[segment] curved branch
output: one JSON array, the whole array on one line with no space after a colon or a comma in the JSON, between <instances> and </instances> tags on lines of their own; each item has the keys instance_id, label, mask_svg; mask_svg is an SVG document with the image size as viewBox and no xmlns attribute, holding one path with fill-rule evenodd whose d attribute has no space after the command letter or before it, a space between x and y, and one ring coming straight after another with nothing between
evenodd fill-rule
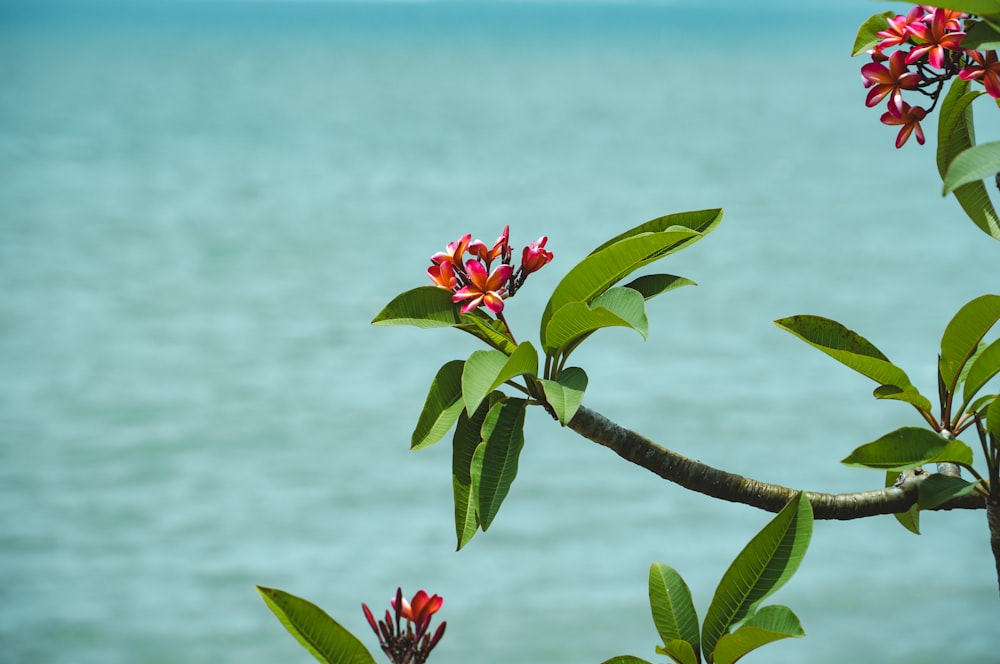
<instances>
[{"instance_id":1,"label":"curved branch","mask_svg":"<svg viewBox=\"0 0 1000 664\"><path fill-rule=\"evenodd\" d=\"M779 512L797 492L791 488L762 482L717 469L669 450L583 406L567 425L576 433L615 452L623 458L685 488L719 499L748 505L772 512ZM904 512L917 502L917 486L928 474L908 476L903 485L862 492L842 494L806 492L816 519L850 520L878 515ZM983 509L986 505L984 497L970 494L942 505L934 509Z\"/></svg>"}]
</instances>

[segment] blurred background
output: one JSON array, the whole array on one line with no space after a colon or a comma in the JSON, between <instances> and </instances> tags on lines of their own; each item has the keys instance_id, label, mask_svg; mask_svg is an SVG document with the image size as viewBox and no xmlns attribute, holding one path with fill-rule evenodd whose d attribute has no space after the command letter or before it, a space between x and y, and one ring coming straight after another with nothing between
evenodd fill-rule
<instances>
[{"instance_id":1,"label":"blurred background","mask_svg":"<svg viewBox=\"0 0 1000 664\"><path fill-rule=\"evenodd\" d=\"M531 339L548 294L569 267L610 236L666 212L724 206L727 215L716 233L661 266L700 283L650 302L651 338L604 330L573 357L591 376L585 404L677 451L746 476L812 490L842 492L881 487L883 476L838 465L850 450L899 426L921 424L913 409L872 399L874 385L773 326L773 319L804 312L832 317L867 336L932 396L939 335L960 304L998 288L997 246L941 195L931 141L893 149L894 132L868 107L851 47L858 25L885 3L574 3L79 2L0 3L0 661L14 663L311 662L253 591L258 583L308 597L361 637L381 662L359 605L385 606L398 585L442 594L448 629L434 663L595 663L622 652L656 659L645 585L650 562L665 562L684 574L703 617L718 578L770 515L686 493L531 411L518 479L492 528L455 553L449 442L412 454L408 440L435 370L478 347L457 331L370 327L370 320L395 293L426 283L427 258L466 231L490 243L507 223L518 248L544 234L555 257L506 308L518 338ZM809 637L772 646L749 660L783 663L986 661L997 652L1000 608L984 513L925 514L920 538L887 518L820 524L798 575L773 599L796 610Z\"/></svg>"}]
</instances>

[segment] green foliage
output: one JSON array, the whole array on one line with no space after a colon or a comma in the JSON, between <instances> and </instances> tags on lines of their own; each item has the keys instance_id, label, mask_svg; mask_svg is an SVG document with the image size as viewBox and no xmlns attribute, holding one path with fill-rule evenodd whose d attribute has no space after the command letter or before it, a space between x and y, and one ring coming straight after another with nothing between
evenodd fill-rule
<instances>
[{"instance_id":1,"label":"green foliage","mask_svg":"<svg viewBox=\"0 0 1000 664\"><path fill-rule=\"evenodd\" d=\"M461 380L462 392L467 412L474 412L486 395L514 377L527 374L533 376L538 372L538 354L529 341L518 345L510 356L495 350L482 350L474 351L465 363Z\"/></svg>"},{"instance_id":2,"label":"green foliage","mask_svg":"<svg viewBox=\"0 0 1000 664\"><path fill-rule=\"evenodd\" d=\"M966 466L972 466L972 449L958 440L950 441L927 429L915 427L903 427L883 436L872 442L857 448L841 462L849 466L899 472L931 463L951 462Z\"/></svg>"},{"instance_id":3,"label":"green foliage","mask_svg":"<svg viewBox=\"0 0 1000 664\"><path fill-rule=\"evenodd\" d=\"M308 601L280 590L257 586L257 590L267 605L285 627L299 642L307 650L318 660L326 664L375 664L375 660L360 641L321 609Z\"/></svg>"},{"instance_id":4,"label":"green foliage","mask_svg":"<svg viewBox=\"0 0 1000 664\"><path fill-rule=\"evenodd\" d=\"M524 444L523 430L526 405L526 401L522 399L505 399L497 402L490 409L484 421L481 432L485 447L478 493L478 510L480 526L484 532L489 528L509 490L516 476L519 456Z\"/></svg>"},{"instance_id":5,"label":"green foliage","mask_svg":"<svg viewBox=\"0 0 1000 664\"><path fill-rule=\"evenodd\" d=\"M964 380L963 401L968 404L982 388L994 377L1000 372L1000 339L997 339L987 346L983 347L970 361L967 366L968 370Z\"/></svg>"},{"instance_id":6,"label":"green foliage","mask_svg":"<svg viewBox=\"0 0 1000 664\"><path fill-rule=\"evenodd\" d=\"M552 408L559 422L564 426L573 418L580 406L588 383L588 378L583 369L576 367L569 367L562 370L555 380L539 379L546 400Z\"/></svg>"},{"instance_id":7,"label":"green foliage","mask_svg":"<svg viewBox=\"0 0 1000 664\"><path fill-rule=\"evenodd\" d=\"M800 492L750 541L733 562L719 583L703 623L701 645L709 664L715 663L715 652L721 638L733 626L746 619L755 612L762 602L788 581L797 569L806 551L812 533L813 519L811 507L804 493Z\"/></svg>"},{"instance_id":8,"label":"green foliage","mask_svg":"<svg viewBox=\"0 0 1000 664\"><path fill-rule=\"evenodd\" d=\"M925 412L930 412L931 404L912 384L904 371L889 361L887 357L865 338L835 321L818 316L798 315L774 321L777 326L791 333L845 365L880 384L873 394L878 398L888 398L908 402Z\"/></svg>"},{"instance_id":9,"label":"green foliage","mask_svg":"<svg viewBox=\"0 0 1000 664\"><path fill-rule=\"evenodd\" d=\"M749 617L743 625L733 632L722 636L715 650L715 664L733 664L751 651L769 643L786 638L806 636L797 617L788 607L779 605L765 606Z\"/></svg>"},{"instance_id":10,"label":"green foliage","mask_svg":"<svg viewBox=\"0 0 1000 664\"><path fill-rule=\"evenodd\" d=\"M411 325L421 328L430 328L454 326L463 322L458 308L452 301L452 292L435 286L422 286L403 292L390 301L372 321L372 325Z\"/></svg>"},{"instance_id":11,"label":"green foliage","mask_svg":"<svg viewBox=\"0 0 1000 664\"><path fill-rule=\"evenodd\" d=\"M464 366L464 361L454 360L442 366L433 380L416 426L411 438L411 449L421 449L439 441L451 428L463 408L461 380Z\"/></svg>"},{"instance_id":12,"label":"green foliage","mask_svg":"<svg viewBox=\"0 0 1000 664\"><path fill-rule=\"evenodd\" d=\"M926 478L919 486L918 499L918 506L922 509L932 509L950 500L966 495L974 490L979 482L970 482L957 477L940 474L933 474Z\"/></svg>"},{"instance_id":13,"label":"green foliage","mask_svg":"<svg viewBox=\"0 0 1000 664\"><path fill-rule=\"evenodd\" d=\"M978 50L995 50L1000 48L1000 31L993 25L986 21L980 21L971 25L966 31L966 35L962 42L962 47L967 49Z\"/></svg>"},{"instance_id":14,"label":"green foliage","mask_svg":"<svg viewBox=\"0 0 1000 664\"><path fill-rule=\"evenodd\" d=\"M698 619L688 587L677 571L670 567L661 563L654 563L650 568L648 585L651 610L654 624L664 644L663 648L658 647L657 652L668 655L682 664L692 664L698 660L700 648L700 640Z\"/></svg>"},{"instance_id":15,"label":"green foliage","mask_svg":"<svg viewBox=\"0 0 1000 664\"><path fill-rule=\"evenodd\" d=\"M547 328L548 333L545 349L546 353L555 353L562 349L568 349L563 354L568 357L570 349L577 347L582 339L599 329L618 326L634 329L645 339L648 335L648 320L646 316L643 295L635 290L625 287L617 287L606 291L594 299L592 303L576 302L569 303L554 314Z\"/></svg>"},{"instance_id":16,"label":"green foliage","mask_svg":"<svg viewBox=\"0 0 1000 664\"><path fill-rule=\"evenodd\" d=\"M865 53L871 49L883 39L875 33L887 29L887 19L894 17L896 12L890 11L886 11L870 17L860 26L851 53L852 57Z\"/></svg>"},{"instance_id":17,"label":"green foliage","mask_svg":"<svg viewBox=\"0 0 1000 664\"><path fill-rule=\"evenodd\" d=\"M918 504L914 504L909 509L904 512L894 514L895 519L906 529L911 532L918 535L920 534L919 523L920 508ZM885 486L888 487L894 486L899 476L899 472L891 471L886 472Z\"/></svg>"},{"instance_id":18,"label":"green foliage","mask_svg":"<svg viewBox=\"0 0 1000 664\"><path fill-rule=\"evenodd\" d=\"M942 337L939 370L941 379L949 395L954 394L963 369L976 353L985 335L1000 318L1000 295L984 295L973 300L961 307L946 327ZM977 380L990 373L992 352L981 369L977 369L976 376Z\"/></svg>"},{"instance_id":19,"label":"green foliage","mask_svg":"<svg viewBox=\"0 0 1000 664\"><path fill-rule=\"evenodd\" d=\"M646 660L636 657L627 655L625 656L617 656L607 660L601 664L652 664Z\"/></svg>"},{"instance_id":20,"label":"green foliage","mask_svg":"<svg viewBox=\"0 0 1000 664\"><path fill-rule=\"evenodd\" d=\"M460 413L453 437L452 471L454 506L458 551L472 539L479 527L478 507L479 503L479 488L481 481L482 457L485 451L482 434L482 429L487 415L493 405L505 398L501 392L493 392L470 417L464 410Z\"/></svg>"},{"instance_id":21,"label":"green foliage","mask_svg":"<svg viewBox=\"0 0 1000 664\"><path fill-rule=\"evenodd\" d=\"M944 179L944 194L949 193L963 184L995 176L1000 170L1000 142L992 142L969 148L958 155L952 160Z\"/></svg>"}]
</instances>

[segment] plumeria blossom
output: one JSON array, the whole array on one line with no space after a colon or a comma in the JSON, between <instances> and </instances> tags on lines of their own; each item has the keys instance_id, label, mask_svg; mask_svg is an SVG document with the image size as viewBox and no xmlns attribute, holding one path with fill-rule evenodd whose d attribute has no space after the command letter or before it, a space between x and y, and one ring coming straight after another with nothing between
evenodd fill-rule
<instances>
[{"instance_id":1,"label":"plumeria blossom","mask_svg":"<svg viewBox=\"0 0 1000 664\"><path fill-rule=\"evenodd\" d=\"M393 664L423 664L445 632L446 622L442 622L432 634L428 633L432 617L442 607L443 599L438 595L429 595L423 590L419 590L409 602L403 596L400 587L391 601L392 612L386 610L384 620L376 621L373 613L365 603L361 605L367 621L377 636L381 647Z\"/></svg>"},{"instance_id":2,"label":"plumeria blossom","mask_svg":"<svg viewBox=\"0 0 1000 664\"><path fill-rule=\"evenodd\" d=\"M522 264L515 269L513 262L514 252L509 243L509 226L505 226L501 234L490 248L480 240L471 240L470 233L447 245L444 252L439 252L431 256L431 265L426 272L434 285L453 292L452 301L457 304L462 303L461 314L469 314L483 306L503 321L504 300L513 296L523 284L529 274L537 271L552 260L554 254L545 248L548 236L543 236L526 246L521 253ZM499 265L493 265L499 259Z\"/></svg>"},{"instance_id":3,"label":"plumeria blossom","mask_svg":"<svg viewBox=\"0 0 1000 664\"><path fill-rule=\"evenodd\" d=\"M966 51L975 64L963 68L958 75L965 81L977 80L981 81L989 95L994 98L1000 98L1000 65L996 51L992 50L984 53L973 51Z\"/></svg>"},{"instance_id":4,"label":"plumeria blossom","mask_svg":"<svg viewBox=\"0 0 1000 664\"><path fill-rule=\"evenodd\" d=\"M897 114L890 111L883 114L881 118L882 123L888 125L901 125L896 139L895 146L900 149L907 141L911 135L915 135L917 142L922 145L925 143L925 137L919 122L926 117L927 111L920 107L912 107L904 102L902 112Z\"/></svg>"},{"instance_id":5,"label":"plumeria blossom","mask_svg":"<svg viewBox=\"0 0 1000 664\"><path fill-rule=\"evenodd\" d=\"M871 108L885 101L888 111L881 116L882 123L900 127L896 140L896 147L904 145L911 135L915 135L918 143L923 144L925 139L920 123L935 108L947 81L957 75L967 81L979 81L993 98L1000 98L1000 64L995 51L982 52L962 48L961 43L966 34L967 21L977 18L964 12L918 4L906 14L886 18L886 28L875 33L879 40L869 54L872 60L861 69L863 85L868 91L865 104ZM903 99L909 94L920 94L931 99L930 104L917 105Z\"/></svg>"}]
</instances>

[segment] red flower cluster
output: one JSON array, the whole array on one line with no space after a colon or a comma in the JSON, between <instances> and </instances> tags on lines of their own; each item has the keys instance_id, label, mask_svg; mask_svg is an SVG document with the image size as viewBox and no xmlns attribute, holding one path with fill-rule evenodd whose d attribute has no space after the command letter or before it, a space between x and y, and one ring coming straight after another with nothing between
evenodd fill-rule
<instances>
[{"instance_id":1,"label":"red flower cluster","mask_svg":"<svg viewBox=\"0 0 1000 664\"><path fill-rule=\"evenodd\" d=\"M372 612L366 604L362 604L363 611L369 624L377 636L381 647L393 664L423 664L432 650L442 638L447 622L442 622L431 636L428 631L432 616L441 608L444 599L437 595L429 595L423 590L419 590L409 602L403 596L399 587L396 594L390 602L394 612L386 611L384 620L376 621Z\"/></svg>"},{"instance_id":2,"label":"red flower cluster","mask_svg":"<svg viewBox=\"0 0 1000 664\"><path fill-rule=\"evenodd\" d=\"M871 107L888 98L888 109L881 117L882 124L900 126L895 147L900 148L914 134L919 144L924 144L925 138L920 123L936 104L946 81L956 75L967 81L979 80L993 98L1000 98L1000 65L995 51L981 52L962 48L961 43L965 35L966 22L975 18L966 13L919 4L905 15L897 15L887 19L887 28L876 33L881 40L870 53L872 61L861 68L864 86L869 89L865 105ZM914 91L931 97L930 107L912 106L903 100L903 91Z\"/></svg>"},{"instance_id":3,"label":"red flower cluster","mask_svg":"<svg viewBox=\"0 0 1000 664\"><path fill-rule=\"evenodd\" d=\"M509 244L509 227L505 227L502 233L491 248L479 240L471 241L471 235L467 234L448 244L444 252L435 253L431 258L432 266L426 271L436 286L454 291L452 299L455 303L464 302L461 313L469 313L482 305L495 314L500 314L505 306L503 300L514 295L530 273L535 272L552 260L554 254L544 248L548 237L544 236L522 249L521 265L515 270L512 264L512 251ZM491 265L497 258L501 263L491 270ZM467 253L473 257L465 260Z\"/></svg>"}]
</instances>

